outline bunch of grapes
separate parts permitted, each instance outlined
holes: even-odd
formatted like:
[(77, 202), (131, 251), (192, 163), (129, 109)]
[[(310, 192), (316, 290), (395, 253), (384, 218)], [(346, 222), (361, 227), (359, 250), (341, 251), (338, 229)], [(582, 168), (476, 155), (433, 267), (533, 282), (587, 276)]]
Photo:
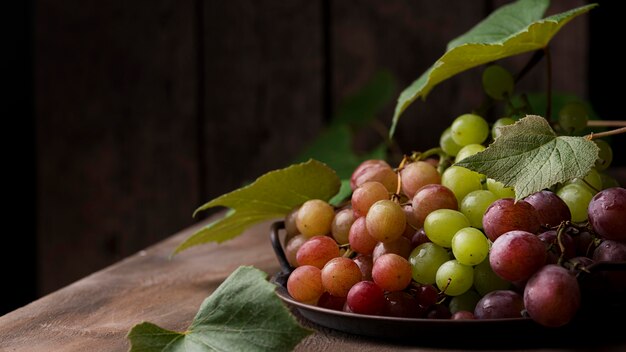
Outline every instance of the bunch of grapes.
[[(514, 123), (514, 119), (503, 117), (491, 126), (480, 115), (469, 113), (460, 116), (443, 132), (440, 141), (441, 152), (436, 158), (427, 153), (415, 153), (405, 157), (395, 169), (384, 160), (366, 160), (354, 170), (350, 182), (353, 192), (350, 200), (336, 208), (321, 199), (309, 200), (285, 217), (286, 236), (285, 253), (290, 264), (295, 268), (288, 278), (287, 289), (293, 299), (322, 307), (362, 314), (417, 318), (452, 319), (488, 319), (529, 317), (542, 325), (554, 327), (567, 324), (586, 306), (592, 305), (597, 296), (622, 295), (626, 292), (626, 271), (591, 271), (596, 263), (626, 262), (626, 189), (619, 187), (613, 179), (602, 176), (611, 161), (611, 151), (608, 143), (597, 141), (601, 151), (596, 167), (584, 178), (571, 180), (516, 201), (514, 190), (480, 174), (452, 163), (484, 150), (485, 144), (498, 136), (498, 126)], [(511, 94), (513, 80), (500, 71), (486, 70), (483, 81), (497, 87), (485, 91), (495, 99), (505, 99)], [(563, 126), (576, 125), (568, 106), (563, 114)]]

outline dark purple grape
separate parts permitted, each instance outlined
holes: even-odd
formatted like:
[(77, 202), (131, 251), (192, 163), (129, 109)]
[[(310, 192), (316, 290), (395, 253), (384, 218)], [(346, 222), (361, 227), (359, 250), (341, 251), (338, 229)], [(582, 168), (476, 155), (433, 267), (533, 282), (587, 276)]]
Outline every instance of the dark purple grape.
[(420, 228), (413, 236), (411, 240), (411, 244), (412, 248), (415, 248), (420, 245), (427, 242), (431, 242), (427, 235), (426, 234), (423, 228)]
[(523, 200), (516, 201), (512, 198), (504, 198), (494, 201), (487, 209), (483, 217), (483, 228), (485, 233), (491, 241), (495, 241), (498, 237), (507, 232), (515, 230), (519, 230), (537, 234), (541, 226), (538, 213), (531, 204)]
[(450, 319), (452, 314), (451, 313), (448, 307), (443, 304), (436, 304), (432, 306), (431, 307), (426, 316), (429, 319)]
[(458, 311), (451, 315), (451, 320), (471, 320), (476, 319), (474, 315), (474, 313), (467, 311)]
[(352, 286), (348, 293), (346, 302), (351, 312), (362, 314), (377, 315), (382, 314), (386, 307), (386, 301), (383, 289), (373, 282), (371, 281), (361, 281)]
[(366, 281), (372, 281), (372, 276), (373, 260), (372, 255), (358, 254), (353, 260), (358, 266), (361, 271), (363, 280)]
[(594, 231), (599, 236), (605, 239), (620, 241), (626, 241), (626, 189), (619, 187), (613, 187), (598, 192), (591, 200), (588, 207), (588, 219)]
[(544, 242), (548, 251), (548, 263), (556, 264), (558, 260), (561, 255), (561, 246), (562, 244), (565, 250), (564, 259), (568, 259), (574, 257), (576, 254), (576, 248), (575, 243), (571, 236), (565, 232), (561, 232), (561, 243), (560, 245), (557, 236), (557, 231), (553, 230), (549, 230), (542, 233), (537, 236), (543, 242)]
[(557, 265), (550, 264), (543, 267), (528, 280), (524, 292), (524, 304), (527, 312), (530, 317), (541, 325), (552, 327), (557, 327), (562, 326), (570, 322), (576, 314), (581, 304), (581, 295), (579, 285), (575, 276), (565, 268)]
[(509, 290), (496, 290), (488, 293), (477, 302), (474, 312), (475, 319), (492, 319), (515, 318), (522, 317), (522, 312), (524, 308), (523, 297), (515, 291)]
[(546, 263), (547, 256), (545, 244), (535, 235), (529, 232), (523, 231), (509, 231), (496, 239), (493, 244), (489, 256), (489, 261), (494, 272), (503, 279), (512, 282), (523, 281), (527, 279)]
[(394, 291), (386, 294), (386, 310), (385, 314), (389, 316), (409, 318), (422, 318), (427, 311), (419, 305), (416, 298), (408, 293), (403, 291)]
[(417, 288), (415, 292), (415, 296), (420, 306), (428, 308), (433, 305), (438, 301), (439, 297), (439, 292), (433, 285), (427, 284), (425, 285), (421, 285)]
[(546, 226), (551, 227), (558, 226), (562, 221), (571, 221), (571, 214), (569, 208), (565, 202), (553, 192), (544, 190), (528, 195), (524, 200), (532, 205), (535, 209), (539, 217), (540, 224)]
[(346, 303), (346, 297), (340, 297), (334, 296), (327, 292), (324, 292), (320, 297), (317, 303), (318, 306), (324, 308), (341, 311)]
[(606, 261), (617, 262), (626, 261), (626, 243), (622, 242), (615, 241), (609, 240), (603, 240), (600, 244), (595, 250), (593, 254), (593, 259), (596, 261)]
[(576, 256), (582, 256), (591, 257), (596, 247), (594, 240), (594, 236), (588, 231), (581, 231), (571, 236), (575, 242), (576, 250)]

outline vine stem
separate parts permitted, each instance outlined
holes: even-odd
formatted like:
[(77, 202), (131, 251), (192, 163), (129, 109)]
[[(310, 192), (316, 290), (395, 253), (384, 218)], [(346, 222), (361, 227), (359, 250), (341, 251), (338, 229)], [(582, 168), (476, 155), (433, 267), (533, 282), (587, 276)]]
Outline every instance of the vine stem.
[(626, 127), (622, 127), (616, 129), (604, 132), (592, 133), (589, 134), (584, 137), (588, 139), (588, 140), (592, 140), (592, 139), (605, 137), (619, 134), (626, 133)]
[(594, 127), (626, 127), (626, 121), (622, 120), (589, 120), (587, 124), (587, 126)]

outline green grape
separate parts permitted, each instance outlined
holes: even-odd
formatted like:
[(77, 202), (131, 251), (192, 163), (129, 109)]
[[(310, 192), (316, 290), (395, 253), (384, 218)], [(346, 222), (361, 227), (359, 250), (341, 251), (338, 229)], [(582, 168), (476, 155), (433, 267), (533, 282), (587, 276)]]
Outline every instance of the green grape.
[(472, 227), (482, 229), (482, 218), (487, 208), (495, 201), (500, 198), (492, 192), (488, 190), (478, 190), (468, 193), (463, 199), (459, 209), (469, 220)]
[(463, 294), (471, 288), (473, 283), (473, 268), (470, 266), (464, 265), (453, 259), (442, 264), (437, 271), (436, 276), (436, 286), (448, 296), (457, 296)]
[(559, 116), (558, 119), (559, 125), (564, 132), (568, 134), (575, 134), (579, 133), (585, 129), (589, 118), (587, 109), (584, 104), (577, 102), (569, 102), (564, 105), (559, 112)]
[(480, 263), (488, 256), (490, 245), (489, 241), (485, 235), (478, 229), (471, 227), (466, 227), (456, 232), (452, 239), (451, 244), (453, 255), (461, 264), (472, 266)]
[(493, 124), (491, 132), (492, 134), (492, 138), (495, 139), (500, 136), (501, 133), (499, 127), (505, 126), (507, 125), (511, 125), (515, 123), (515, 119), (514, 119), (510, 117), (502, 117), (495, 121), (494, 126)]
[(581, 222), (587, 220), (587, 211), (589, 203), (594, 195), (589, 190), (589, 188), (576, 183), (570, 183), (557, 190), (557, 194), (567, 205), (570, 211), (572, 217), (572, 221), (577, 222)]
[(481, 299), (481, 295), (474, 290), (471, 289), (460, 295), (452, 297), (449, 303), (449, 308), (451, 313), (453, 314), (458, 311), (466, 311), (473, 312), (477, 302)]
[(493, 180), (495, 179), (488, 178), (486, 183), (487, 189), (493, 193), (499, 198), (515, 198), (515, 192), (513, 188), (511, 187), (506, 187), (500, 182)]
[(602, 189), (606, 189), (616, 187), (620, 187), (619, 183), (616, 179), (609, 175), (605, 173), (600, 173), (601, 178), (602, 182)]
[(412, 278), (417, 282), (425, 285), (430, 284), (434, 284), (437, 271), (441, 265), (450, 259), (450, 255), (446, 249), (432, 242), (427, 242), (416, 247), (411, 253), (409, 257), (409, 261), (411, 265), (412, 273)]
[(484, 176), (480, 174), (463, 167), (457, 166), (451, 166), (444, 171), (441, 178), (441, 184), (451, 190), (455, 195), (460, 205), (463, 198), (469, 193), (473, 191), (483, 189), (482, 182)]
[(459, 211), (448, 209), (439, 209), (432, 212), (425, 218), (424, 225), (424, 230), (428, 238), (433, 242), (445, 248), (450, 248), (452, 243), (452, 239), (458, 230), (470, 226), (469, 220)]
[(480, 144), (468, 144), (470, 145), (463, 146), (460, 151), (456, 154), (455, 162), (458, 162), (470, 156), (480, 152), (486, 149), (487, 148)]
[(498, 290), (506, 290), (511, 287), (511, 283), (499, 277), (492, 269), (488, 257), (485, 260), (474, 267), (474, 280), (473, 284), (476, 291), (482, 296), (490, 292)]
[(491, 65), (486, 67), (482, 75), (482, 83), (485, 93), (490, 97), (497, 100), (502, 100), (507, 96), (511, 96), (514, 88), (514, 79), (509, 71), (498, 65)]
[(596, 161), (595, 166), (598, 171), (603, 171), (607, 169), (611, 164), (613, 158), (613, 154), (611, 146), (605, 141), (597, 138), (594, 142), (595, 142), (599, 149), (599, 153), (598, 158)]
[(588, 174), (583, 178), (575, 178), (567, 182), (566, 184), (571, 184), (573, 183), (578, 184), (586, 188), (590, 192), (595, 195), (598, 191), (602, 190), (603, 183), (602, 182), (602, 178), (600, 174), (596, 169), (592, 168)]
[(457, 145), (464, 146), (471, 144), (480, 144), (485, 141), (485, 140), (489, 134), (489, 126), (485, 119), (480, 116), (473, 114), (463, 114), (455, 119), (452, 124), (451, 127), (452, 138)]
[(443, 131), (443, 132), (440, 138), (440, 146), (445, 153), (451, 156), (456, 156), (462, 147), (455, 142), (452, 137), (452, 132), (450, 126)]

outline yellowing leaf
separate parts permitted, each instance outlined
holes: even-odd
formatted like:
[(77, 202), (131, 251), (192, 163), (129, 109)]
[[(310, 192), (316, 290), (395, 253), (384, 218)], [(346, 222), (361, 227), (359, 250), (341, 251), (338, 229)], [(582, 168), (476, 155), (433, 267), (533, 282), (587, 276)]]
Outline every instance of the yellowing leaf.
[(213, 207), (220, 206), (231, 208), (230, 212), (224, 217), (208, 225), (192, 235), (176, 248), (174, 253), (178, 253), (190, 247), (209, 242), (221, 242), (236, 237), (249, 227), (259, 222), (283, 216), (299, 205), (310, 199), (319, 199), (328, 200), (340, 190), (340, 179), (332, 169), (323, 163), (312, 159), (307, 162), (293, 165), (283, 169), (271, 171), (263, 175), (251, 184), (216, 198), (203, 205), (195, 211), (194, 215), (199, 212)]
[(483, 64), (519, 54), (545, 48), (556, 33), (567, 23), (574, 18), (589, 11), (598, 4), (591, 4), (541, 19), (549, 3), (549, 0), (520, 0), (501, 7), (465, 34), (450, 42), (446, 53), (440, 58), (415, 81), (400, 94), (395, 109), (390, 135), (393, 136), (399, 118), (409, 105), (419, 98), (425, 99), (429, 92), (439, 83), (461, 72)]
[(595, 143), (583, 137), (557, 136), (544, 118), (534, 115), (529, 115), (512, 125), (500, 127), (501, 135), (485, 150), (462, 160), (454, 165), (465, 167), (501, 182), (508, 186), (514, 186), (517, 199), (521, 199), (532, 193), (548, 188), (558, 183), (567, 181), (576, 177), (584, 177), (595, 163), (599, 150)]
[(183, 332), (169, 331), (146, 321), (133, 327), (128, 334), (131, 344), (130, 352), (227, 351), (291, 351), (303, 338), (313, 332), (304, 328), (298, 323), (275, 293), (275, 285), (267, 281), (265, 273), (253, 267), (243, 266), (233, 272), (218, 288), (214, 293), (205, 299), (187, 331)]

